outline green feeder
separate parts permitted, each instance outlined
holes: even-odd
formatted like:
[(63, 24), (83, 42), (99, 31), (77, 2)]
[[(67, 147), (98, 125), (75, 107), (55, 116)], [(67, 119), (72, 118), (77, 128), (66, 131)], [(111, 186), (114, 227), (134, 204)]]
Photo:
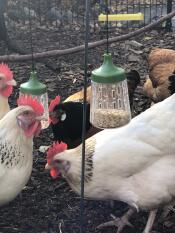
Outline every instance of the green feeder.
[(91, 98), (91, 102), (90, 121), (95, 127), (104, 129), (105, 128), (114, 128), (122, 126), (126, 124), (130, 121), (131, 117), (129, 100), (127, 82), (125, 72), (122, 68), (115, 66), (112, 61), (112, 57), (110, 53), (106, 53), (108, 54), (104, 54), (104, 60), (102, 66), (92, 72), (91, 83), (92, 93)]
[(43, 105), (44, 109), (44, 121), (43, 119), (41, 123), (43, 129), (48, 127), (49, 125), (49, 119), (48, 102), (48, 97), (46, 85), (42, 83), (38, 80), (37, 73), (34, 71), (32, 71), (30, 76), (29, 81), (26, 82), (20, 85), (20, 96), (23, 95), (30, 95), (35, 98)]

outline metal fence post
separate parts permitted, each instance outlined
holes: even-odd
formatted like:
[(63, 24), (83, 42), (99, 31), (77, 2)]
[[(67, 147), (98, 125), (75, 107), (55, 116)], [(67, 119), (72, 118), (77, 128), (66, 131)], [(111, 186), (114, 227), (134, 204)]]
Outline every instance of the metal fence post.
[[(166, 23), (165, 29), (168, 31), (172, 31), (172, 19), (171, 18), (167, 20)], [(172, 12), (172, 6), (173, 2), (172, 4), (173, 0), (167, 0), (167, 14)]]

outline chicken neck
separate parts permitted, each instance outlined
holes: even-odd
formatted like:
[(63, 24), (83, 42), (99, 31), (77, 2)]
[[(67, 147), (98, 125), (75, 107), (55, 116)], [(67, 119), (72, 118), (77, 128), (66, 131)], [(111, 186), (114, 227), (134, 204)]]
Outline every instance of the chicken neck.
[(9, 110), (8, 98), (4, 97), (0, 95), (0, 119), (2, 119), (2, 118)]

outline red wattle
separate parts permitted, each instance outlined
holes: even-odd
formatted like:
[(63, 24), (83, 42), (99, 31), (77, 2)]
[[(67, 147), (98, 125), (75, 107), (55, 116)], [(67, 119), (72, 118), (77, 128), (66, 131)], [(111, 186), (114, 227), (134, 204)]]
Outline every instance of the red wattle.
[(50, 174), (52, 178), (57, 178), (59, 176), (59, 172), (58, 168), (53, 168), (50, 170)]
[(35, 121), (29, 128), (25, 130), (25, 135), (28, 137), (34, 136), (38, 136), (38, 135), (41, 130), (41, 123), (37, 121)]
[(58, 123), (59, 121), (59, 120), (53, 117), (51, 118), (49, 118), (49, 123), (51, 124), (52, 123), (54, 125)]
[(9, 85), (8, 86), (4, 88), (4, 89), (0, 91), (1, 95), (8, 98), (12, 93), (13, 89), (13, 86)]

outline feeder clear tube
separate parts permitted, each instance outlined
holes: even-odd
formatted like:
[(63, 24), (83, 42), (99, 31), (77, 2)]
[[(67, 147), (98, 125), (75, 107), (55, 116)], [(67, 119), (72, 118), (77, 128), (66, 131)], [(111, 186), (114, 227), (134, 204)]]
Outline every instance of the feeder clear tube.
[[(48, 128), (49, 124), (49, 117), (48, 102), (48, 96), (47, 92), (41, 95), (32, 95), (30, 94), (31, 97), (37, 99), (37, 100), (41, 105), (42, 103), (42, 105), (44, 109), (43, 120), (41, 122), (42, 129), (44, 129)], [(20, 96), (25, 96), (30, 95), (25, 93), (20, 93)]]
[(90, 121), (95, 127), (104, 129), (107, 128), (113, 128), (120, 127), (126, 124), (130, 121), (131, 117), (129, 101), (128, 100), (128, 96), (127, 81), (125, 80), (118, 83), (112, 84), (100, 83), (92, 82), (91, 87), (92, 85), (91, 107), (90, 117)]

